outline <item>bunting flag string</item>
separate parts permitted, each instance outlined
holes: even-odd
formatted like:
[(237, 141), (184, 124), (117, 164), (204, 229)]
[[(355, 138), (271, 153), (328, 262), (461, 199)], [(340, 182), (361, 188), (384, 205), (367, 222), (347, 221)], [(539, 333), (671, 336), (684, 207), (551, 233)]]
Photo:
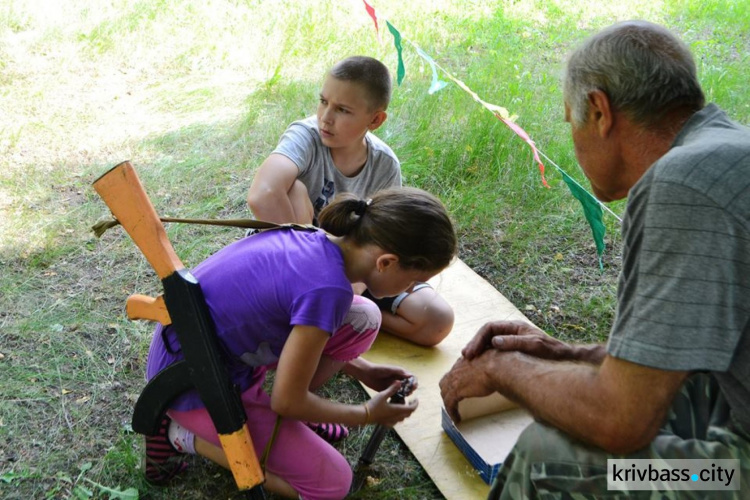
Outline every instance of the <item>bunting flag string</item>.
[[(545, 178), (545, 168), (540, 156), (542, 156), (560, 172), (571, 193), (580, 203), (592, 231), (599, 260), (599, 266), (603, 269), (602, 257), (605, 247), (604, 237), (605, 233), (605, 227), (602, 218), (603, 210), (607, 211), (617, 219), (622, 221), (615, 213), (584, 188), (538, 148), (527, 132), (522, 127), (516, 123), (517, 115), (511, 115), (506, 108), (487, 102), (480, 98), (478, 94), (440, 65), (423, 50), (408, 38), (403, 37), (401, 33), (390, 21), (386, 19), (387, 28), (393, 37), (398, 59), (397, 81), (400, 86), (405, 76), (405, 68), (402, 51), (402, 40), (406, 41), (413, 46), (417, 53), (430, 65), (432, 72), (432, 81), (428, 91), (430, 95), (446, 87), (449, 83), (439, 79), (437, 71), (438, 68), (452, 81), (460, 88), (507, 126), (531, 148), (534, 160), (539, 168), (543, 185), (548, 188), (550, 187)], [(363, 0), (368, 14), (373, 20), (379, 42), (382, 42), (377, 21), (378, 17), (374, 8), (367, 0)]]
[(534, 160), (536, 161), (539, 168), (543, 185), (547, 188), (551, 187), (547, 183), (545, 176), (545, 168), (540, 158), (535, 144), (526, 131), (515, 122), (517, 115), (511, 116), (506, 108), (487, 102), (480, 98), (478, 94), (472, 90), (462, 81), (457, 78), (444, 68), (439, 65), (420, 48), (410, 40), (406, 40), (415, 48), (419, 55), (427, 60), (430, 64), (433, 70), (433, 82), (428, 94), (434, 93), (447, 85), (447, 83), (442, 81), (443, 85), (433, 90), (436, 86), (435, 66), (439, 67), (444, 73), (450, 79), (471, 96), (477, 102), (489, 111), (529, 145), (532, 151)]

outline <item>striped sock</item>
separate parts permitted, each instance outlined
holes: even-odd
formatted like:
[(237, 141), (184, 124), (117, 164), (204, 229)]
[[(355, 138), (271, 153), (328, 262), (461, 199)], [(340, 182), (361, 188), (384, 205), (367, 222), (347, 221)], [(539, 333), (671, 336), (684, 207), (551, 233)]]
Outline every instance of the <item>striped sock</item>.
[(313, 423), (307, 422), (306, 425), (326, 441), (330, 443), (335, 443), (345, 438), (349, 435), (349, 431), (347, 427), (341, 424), (335, 423)]
[(153, 484), (164, 484), (168, 482), (175, 476), (187, 468), (187, 463), (179, 459), (180, 454), (172, 445), (169, 440), (168, 433), (168, 429), (171, 421), (166, 415), (162, 420), (155, 436), (145, 436), (145, 475), (147, 480)]

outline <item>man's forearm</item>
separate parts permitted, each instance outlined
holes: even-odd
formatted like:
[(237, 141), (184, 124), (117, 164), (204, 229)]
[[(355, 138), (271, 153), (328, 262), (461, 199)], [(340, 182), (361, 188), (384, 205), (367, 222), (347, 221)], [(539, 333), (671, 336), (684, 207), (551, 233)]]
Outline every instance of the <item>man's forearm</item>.
[[(478, 362), (480, 374), (487, 377), (489, 386), (528, 409), (534, 416), (584, 442), (598, 446), (609, 452), (624, 454), (646, 446), (658, 432), (677, 391), (689, 374), (684, 371), (671, 371), (648, 367), (606, 355), (600, 366), (590, 363), (545, 360), (519, 353), (503, 353), (489, 351), (471, 363)], [(583, 351), (579, 355), (596, 358), (598, 349)]]
[(589, 363), (596, 365), (600, 365), (604, 359), (607, 353), (606, 350), (606, 346), (602, 344), (589, 344), (587, 345), (572, 345), (573, 353), (571, 360), (579, 361)]
[(608, 410), (605, 397), (600, 394), (596, 381), (598, 367), (596, 363), (583, 362), (589, 359), (597, 359), (597, 349), (593, 347), (585, 349), (581, 345), (579, 350), (575, 353), (577, 362), (565, 362), (544, 360), (518, 353), (504, 354), (510, 358), (503, 361), (502, 371), (493, 369), (494, 364), (488, 364), (485, 370), (497, 391), (530, 411), (536, 418), (562, 430), (585, 442), (602, 445), (594, 438), (608, 434), (607, 419)]

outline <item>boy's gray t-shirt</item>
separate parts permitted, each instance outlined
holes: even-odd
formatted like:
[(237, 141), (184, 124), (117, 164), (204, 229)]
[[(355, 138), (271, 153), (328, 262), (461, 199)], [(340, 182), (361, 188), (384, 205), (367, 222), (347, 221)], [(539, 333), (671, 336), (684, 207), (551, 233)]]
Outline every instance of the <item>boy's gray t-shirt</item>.
[(354, 177), (345, 177), (334, 165), (329, 148), (322, 143), (315, 115), (303, 120), (293, 122), (284, 133), (273, 153), (284, 155), (294, 162), (299, 170), (298, 178), (306, 187), (316, 215), (333, 200), (334, 196), (340, 192), (349, 192), (362, 197), (367, 197), (384, 188), (402, 186), (400, 163), (393, 151), (380, 139), (368, 131), (365, 136), (368, 148), (367, 159), (364, 168)]
[(629, 193), (627, 210), (623, 223), (623, 265), (618, 287), (618, 308), (607, 350), (612, 356), (643, 365), (667, 370), (712, 371), (732, 409), (732, 420), (750, 434), (750, 130), (733, 122), (716, 105), (709, 105), (690, 119), (678, 135), (670, 151), (654, 163)]

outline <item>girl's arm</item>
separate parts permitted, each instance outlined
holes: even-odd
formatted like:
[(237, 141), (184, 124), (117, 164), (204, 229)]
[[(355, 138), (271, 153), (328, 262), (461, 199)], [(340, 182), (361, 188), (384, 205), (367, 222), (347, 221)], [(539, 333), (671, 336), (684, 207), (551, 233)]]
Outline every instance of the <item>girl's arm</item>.
[(271, 396), (271, 408), (280, 415), (289, 418), (318, 422), (334, 422), (349, 425), (361, 425), (369, 423), (378, 423), (389, 426), (394, 425), (409, 416), (416, 408), (418, 404), (417, 400), (410, 401), (403, 405), (389, 404), (386, 400), (399, 389), (400, 383), (395, 383), (377, 395), (365, 405), (348, 405), (334, 402), (320, 397), (309, 391), (311, 382), (319, 367), (324, 346), (329, 338), (328, 333), (316, 327), (299, 325), (294, 327), (282, 350), (277, 369)]
[(362, 358), (357, 358), (346, 363), (343, 367), (341, 371), (346, 374), (353, 377), (366, 385), (372, 389), (378, 391), (384, 390), (391, 386), (395, 381), (401, 381), (405, 379), (413, 377), (412, 373), (400, 367), (392, 365), (376, 364), (368, 361)]

